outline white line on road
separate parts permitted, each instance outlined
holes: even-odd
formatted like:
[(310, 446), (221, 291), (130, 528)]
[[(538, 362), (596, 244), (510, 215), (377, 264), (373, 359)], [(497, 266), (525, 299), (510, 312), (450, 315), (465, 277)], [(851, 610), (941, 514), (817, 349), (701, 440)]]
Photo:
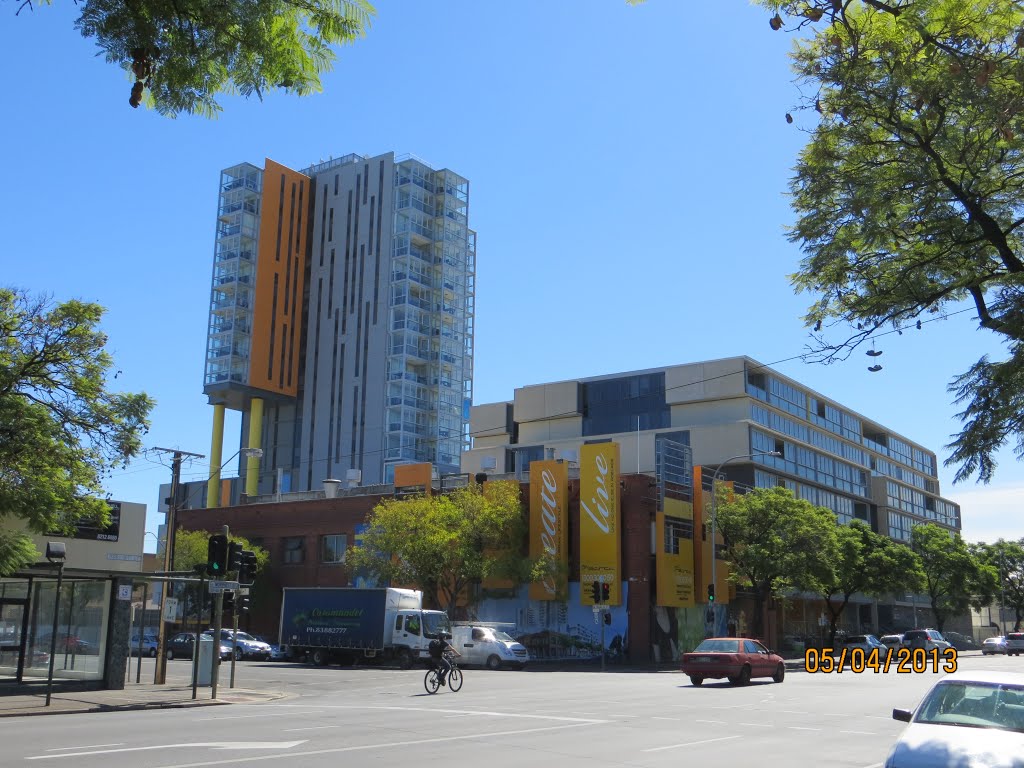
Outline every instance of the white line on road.
[(781, 712), (789, 714), (797, 714), (802, 715), (811, 714), (805, 711), (802, 711), (780, 710), (782, 711)]
[(85, 756), (140, 751), (161, 750), (175, 748), (186, 748), (205, 747), (213, 749), (289, 749), (304, 743), (305, 740), (286, 742), (208, 742), (169, 744), (96, 750), (84, 752), (72, 752), (68, 753), (25, 757), (26, 760), (50, 759)]
[(811, 731), (820, 731), (822, 728), (807, 727), (791, 726), (787, 726), (788, 729), (800, 730)]
[(495, 732), (407, 741), (391, 741), (383, 743), (325, 749), (302, 752), (288, 752), (271, 755), (251, 756), (229, 759), (165, 766), (161, 768), (203, 768), (207, 766), (238, 764), (247, 764), (263, 760), (282, 761), (291, 758), (305, 758), (316, 755), (332, 754), (428, 744), (442, 743), (485, 738), (527, 734), (576, 728), (591, 724), (598, 724), (604, 721), (589, 721), (584, 723), (577, 723), (537, 728)]
[(112, 747), (123, 746), (123, 743), (113, 743), (109, 744), (87, 745), (72, 747), (67, 747), (48, 749), (47, 752), (52, 752), (73, 750), (80, 749), (93, 749), (105, 747)]
[(297, 731), (302, 731), (324, 729), (329, 729), (338, 728), (341, 726), (335, 725), (326, 725), (322, 726), (318, 726), (297, 728), (281, 729), (286, 732)]
[[(203, 718), (193, 718), (192, 722), (203, 722), (229, 720), (244, 719), (249, 719), (263, 717), (274, 717), (279, 716), (277, 713), (267, 712), (268, 713), (231, 716), (210, 716)], [(318, 714), (322, 712), (322, 707), (307, 713), (308, 714)]]
[(861, 735), (875, 735), (875, 732), (871, 732), (854, 730), (841, 730), (840, 733), (852, 734)]
[[(514, 713), (479, 710), (447, 709), (428, 707), (389, 706), (343, 705), (325, 705), (320, 709), (336, 709), (365, 711), (370, 710), (423, 712), (445, 714), (468, 714), (498, 717), (550, 720), (584, 724), (590, 724), (609, 721), (605, 720), (598, 721), (588, 718), (569, 717), (563, 716)], [(283, 704), (278, 707), (291, 707), (295, 705)]]
[(696, 719), (695, 722), (701, 723), (716, 724), (726, 724), (726, 721)]
[(771, 728), (775, 726), (771, 724), (759, 723), (737, 723), (741, 726), (754, 727), (758, 727)]
[(736, 736), (731, 736), (708, 739), (654, 748), (645, 749), (644, 752), (653, 752), (683, 747), (688, 747), (702, 744), (735, 739), (740, 738), (737, 734)]
[(666, 720), (676, 722), (682, 721), (682, 718), (673, 718), (667, 717), (653, 716), (652, 719), (655, 720)]

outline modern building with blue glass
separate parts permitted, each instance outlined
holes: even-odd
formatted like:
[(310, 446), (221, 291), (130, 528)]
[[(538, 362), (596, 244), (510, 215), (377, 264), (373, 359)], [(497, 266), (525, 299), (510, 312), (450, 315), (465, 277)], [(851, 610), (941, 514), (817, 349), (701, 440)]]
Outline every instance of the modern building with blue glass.
[(240, 487), (220, 480), (225, 408), (243, 412), (239, 471), (247, 496), (321, 490), (327, 478), (365, 485), (391, 482), (396, 464), (429, 461), (442, 473), (459, 471), (460, 454), (468, 445), (468, 410), (472, 398), (475, 232), (469, 228), (469, 181), (448, 169), (436, 168), (415, 157), (388, 153), (372, 157), (353, 154), (324, 161), (298, 171), (267, 160), (262, 167), (243, 162), (221, 171), (204, 387), (214, 412), (207, 508), (238, 501)]
[(834, 511), (840, 523), (863, 519), (877, 532), (905, 542), (915, 524), (929, 522), (960, 531), (960, 506), (940, 496), (936, 455), (923, 446), (746, 356), (516, 388), (512, 401), (474, 406), (469, 421), (474, 446), (462, 456), (463, 472), (527, 475), (530, 461), (546, 458), (575, 459), (584, 443), (614, 440), (620, 444), (622, 473), (655, 473), (659, 441), (668, 439), (691, 447), (693, 464), (720, 470), (720, 477), (748, 487), (786, 486), (799, 497)]

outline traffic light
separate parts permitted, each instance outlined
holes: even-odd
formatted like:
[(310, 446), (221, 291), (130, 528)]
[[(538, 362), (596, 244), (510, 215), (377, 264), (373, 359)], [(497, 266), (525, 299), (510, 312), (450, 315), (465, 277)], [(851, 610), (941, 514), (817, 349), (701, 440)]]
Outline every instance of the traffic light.
[(256, 556), (253, 550), (243, 550), (241, 553), (241, 563), (238, 578), (240, 585), (253, 585), (256, 571)]
[(602, 582), (601, 585), (601, 601), (606, 603), (609, 601), (610, 593), (610, 585)]
[(708, 584), (707, 589), (708, 604), (714, 603), (715, 599), (715, 584)]
[(239, 613), (248, 612), (250, 609), (250, 596), (247, 594), (240, 594), (237, 599), (237, 609)]
[(600, 582), (596, 581), (592, 581), (591, 587), (592, 599), (594, 604), (598, 604), (600, 601), (601, 590), (600, 587)]
[(228, 555), (228, 541), (226, 536), (222, 534), (216, 534), (211, 536), (208, 542), (208, 555), (207, 568), (209, 575), (213, 578), (221, 578), (226, 570)]
[(610, 625), (611, 623), (611, 613), (610, 611), (606, 611), (605, 613), (604, 611), (604, 624), (606, 625)]
[(241, 569), (242, 555), (242, 546), (239, 542), (231, 541), (228, 547), (228, 559), (226, 571), (230, 572), (239, 573)]

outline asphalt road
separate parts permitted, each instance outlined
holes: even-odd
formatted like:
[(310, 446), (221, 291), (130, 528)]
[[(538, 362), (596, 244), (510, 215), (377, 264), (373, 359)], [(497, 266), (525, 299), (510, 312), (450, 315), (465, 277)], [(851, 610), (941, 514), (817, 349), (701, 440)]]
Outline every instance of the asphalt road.
[[(270, 703), (201, 708), (7, 719), (0, 726), (0, 764), (85, 768), (175, 768), (270, 764), (297, 767), (350, 765), (407, 768), (410, 764), (510, 768), (526, 765), (676, 767), (683, 761), (710, 761), (723, 766), (787, 766), (826, 763), (832, 768), (879, 766), (904, 724), (891, 720), (892, 707), (913, 707), (939, 675), (886, 673), (828, 674), (789, 673), (782, 685), (760, 680), (743, 689), (709, 681), (697, 689), (681, 673), (500, 671), (466, 670), (464, 687), (455, 695), (443, 687), (436, 696), (425, 693), (422, 670), (312, 668), (300, 665), (248, 662), (236, 668), (236, 684), (243, 688), (283, 690), (293, 695)], [(968, 656), (960, 658), (960, 669), (1024, 670), (1024, 658)], [(170, 677), (188, 677), (188, 661), (171, 662)]]

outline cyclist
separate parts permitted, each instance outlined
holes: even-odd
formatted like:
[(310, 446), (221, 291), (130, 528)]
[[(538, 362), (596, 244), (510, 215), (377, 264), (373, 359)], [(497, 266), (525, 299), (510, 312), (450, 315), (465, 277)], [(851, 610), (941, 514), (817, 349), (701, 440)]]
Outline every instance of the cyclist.
[(462, 656), (450, 643), (451, 635), (443, 632), (439, 632), (438, 637), (429, 642), (428, 649), (432, 662), (436, 668), (440, 669), (440, 685), (444, 686), (446, 683), (446, 675), (451, 671), (452, 665), (446, 655), (446, 651), (450, 650), (455, 656)]

